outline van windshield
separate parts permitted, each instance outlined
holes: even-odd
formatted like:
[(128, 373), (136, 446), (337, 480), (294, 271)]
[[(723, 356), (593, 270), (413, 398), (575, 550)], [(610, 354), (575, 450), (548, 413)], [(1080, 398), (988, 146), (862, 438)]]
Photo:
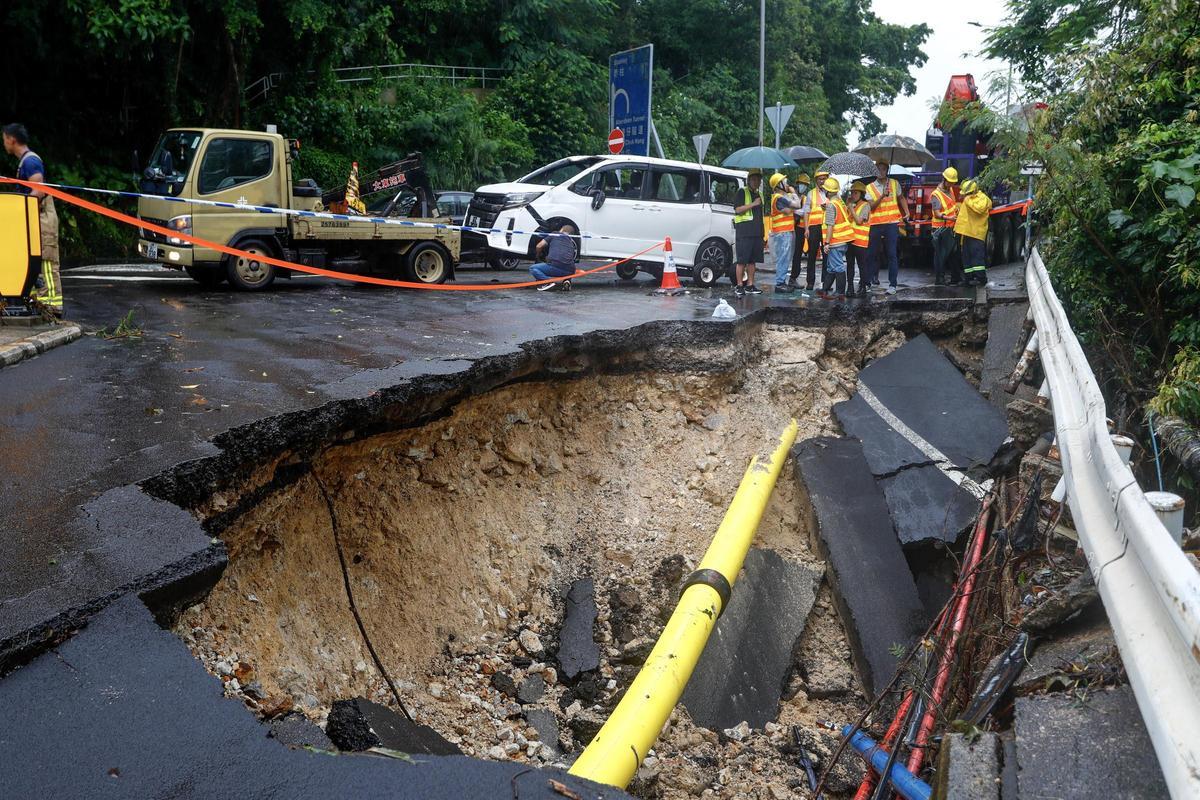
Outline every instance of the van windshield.
[(563, 159), (545, 166), (518, 179), (518, 183), (550, 186), (554, 186), (569, 182), (579, 174), (602, 160), (602, 156), (573, 159)]
[(141, 191), (154, 194), (178, 195), (188, 174), (192, 167), (201, 138), (201, 133), (196, 131), (169, 131), (161, 137), (144, 171), (141, 183)]

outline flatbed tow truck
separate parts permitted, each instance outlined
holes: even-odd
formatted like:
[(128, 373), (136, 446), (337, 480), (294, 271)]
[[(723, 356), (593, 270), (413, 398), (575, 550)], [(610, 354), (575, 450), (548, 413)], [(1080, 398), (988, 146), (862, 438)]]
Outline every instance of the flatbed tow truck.
[[(138, 200), (138, 218), (201, 239), (245, 251), (251, 256), (236, 257), (141, 228), (137, 248), (140, 256), (183, 271), (203, 286), (215, 286), (226, 280), (238, 290), (265, 290), (277, 276), (289, 277), (292, 272), (252, 258), (259, 254), (308, 266), (347, 272), (374, 273), (432, 285), (451, 279), (460, 256), (460, 231), (453, 229), (307, 217), (283, 211), (347, 213), (345, 187), (324, 193), (313, 180), (294, 180), (291, 171), (301, 145), (274, 132), (219, 129), (171, 129), (162, 136), (140, 181), (141, 193), (282, 209), (276, 214), (252, 209), (226, 208), (145, 197)], [(358, 180), (371, 217), (449, 224), (451, 219), (440, 214), (418, 152)]]

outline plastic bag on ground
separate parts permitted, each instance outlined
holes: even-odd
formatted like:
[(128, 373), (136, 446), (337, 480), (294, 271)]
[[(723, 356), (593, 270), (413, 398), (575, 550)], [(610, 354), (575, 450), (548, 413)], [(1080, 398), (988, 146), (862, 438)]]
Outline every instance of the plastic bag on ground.
[(728, 304), (726, 300), (722, 298), (714, 310), (712, 317), (716, 319), (737, 319), (737, 312)]

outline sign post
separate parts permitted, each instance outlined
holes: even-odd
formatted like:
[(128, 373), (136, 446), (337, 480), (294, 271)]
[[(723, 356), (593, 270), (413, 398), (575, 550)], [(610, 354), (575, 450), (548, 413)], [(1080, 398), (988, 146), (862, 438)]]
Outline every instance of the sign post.
[(781, 134), (794, 110), (795, 105), (787, 105), (785, 106), (778, 103), (773, 107), (768, 107), (764, 108), (764, 112), (771, 124), (775, 132), (775, 148), (779, 149), (781, 141)]
[(653, 57), (653, 44), (643, 46), (611, 55), (609, 61), (610, 129), (620, 129), (623, 135), (623, 152), (630, 155), (649, 156), (653, 125), (651, 116)]

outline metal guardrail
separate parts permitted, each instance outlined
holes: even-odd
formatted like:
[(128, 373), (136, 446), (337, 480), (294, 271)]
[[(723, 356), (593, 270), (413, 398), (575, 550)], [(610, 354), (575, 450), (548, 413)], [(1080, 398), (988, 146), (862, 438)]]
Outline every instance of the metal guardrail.
[[(446, 81), (453, 85), (473, 86), (484, 89), (494, 88), (510, 71), (499, 67), (483, 67), (410, 63), (337, 68), (332, 71), (338, 83), (353, 83), (394, 80), (433, 80)], [(282, 83), (284, 72), (275, 72), (264, 76), (246, 85), (242, 91), (247, 103), (264, 97)]]
[(1104, 399), (1082, 349), (1055, 294), (1039, 252), (1034, 247), (1026, 264), (1026, 285), (1054, 415), (1058, 447), (1061, 454), (1066, 495), (1079, 536), (1171, 796), (1177, 800), (1200, 798), (1200, 576), (1159, 520), (1109, 436)]

